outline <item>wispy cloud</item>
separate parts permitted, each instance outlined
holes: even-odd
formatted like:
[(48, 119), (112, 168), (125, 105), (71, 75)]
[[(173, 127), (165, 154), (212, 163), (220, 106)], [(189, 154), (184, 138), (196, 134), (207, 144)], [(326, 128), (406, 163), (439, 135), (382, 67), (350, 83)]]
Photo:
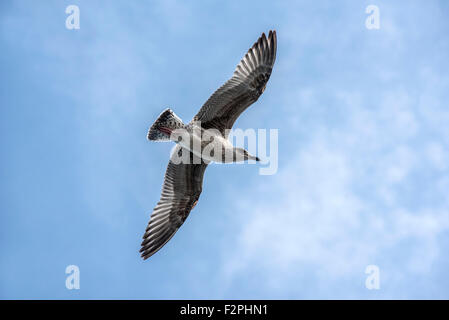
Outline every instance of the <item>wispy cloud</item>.
[[(316, 277), (314, 287), (327, 286), (332, 289), (323, 296), (330, 297), (336, 286), (341, 285), (342, 277), (359, 279), (359, 287), (340, 296), (349, 297), (364, 289), (362, 281), (364, 269), (368, 264), (378, 264), (387, 277), (383, 279), (387, 284), (389, 278), (397, 279), (411, 277), (416, 274), (429, 272), (444, 250), (438, 239), (439, 235), (449, 230), (449, 209), (446, 198), (446, 192), (434, 183), (448, 180), (449, 173), (441, 160), (449, 145), (435, 144), (432, 139), (423, 139), (417, 144), (415, 140), (419, 126), (425, 125), (416, 118), (416, 105), (409, 104), (401, 91), (395, 98), (393, 93), (386, 95), (377, 111), (367, 116), (364, 110), (355, 106), (350, 107), (348, 124), (341, 128), (310, 133), (310, 141), (288, 157), (288, 164), (281, 170), (273, 183), (257, 188), (258, 193), (268, 195), (256, 203), (240, 203), (235, 210), (243, 213), (235, 223), (238, 233), (225, 257), (223, 272), (229, 282), (240, 275), (251, 273), (255, 266), (265, 269), (265, 276), (269, 277), (266, 290), (273, 289), (269, 282), (275, 282), (279, 287), (276, 295), (283, 296), (282, 288), (304, 271), (314, 270)], [(418, 184), (417, 179), (428, 176), (436, 179)], [(310, 297), (300, 288), (293, 293)], [(395, 296), (387, 291), (385, 297)]]
[[(428, 30), (412, 28), (416, 31), (411, 37), (407, 32), (411, 16), (418, 13), (415, 9), (407, 10), (409, 18), (400, 19), (401, 11), (386, 4), (381, 6), (382, 24), (380, 35), (364, 33), (363, 27), (341, 21), (338, 16), (324, 27), (317, 26), (299, 33), (295, 30), (285, 35), (290, 43), (284, 50), (290, 52), (281, 64), (280, 78), (291, 78), (291, 69), (301, 70), (298, 52), (305, 50), (306, 43), (335, 48), (340, 63), (362, 68), (343, 71), (340, 66), (327, 70), (325, 80), (319, 73), (288, 87), (274, 89), (283, 92), (283, 110), (288, 116), (283, 124), (284, 152), (280, 154), (281, 171), (269, 184), (256, 187), (257, 193), (267, 195), (255, 203), (237, 202), (236, 211), (243, 213), (237, 218), (233, 217), (233, 227), (238, 231), (225, 251), (222, 272), (227, 288), (234, 288), (241, 279), (255, 272), (267, 281), (257, 284), (261, 296), (323, 298), (370, 297), (364, 286), (365, 267), (372, 263), (380, 266), (384, 288), (377, 297), (430, 297), (431, 291), (405, 290), (410, 279), (435, 273), (435, 264), (443, 258), (446, 244), (438, 240), (449, 231), (449, 205), (445, 188), (449, 178), (447, 160), (449, 147), (446, 127), (442, 123), (447, 117), (447, 111), (440, 102), (449, 97), (442, 87), (447, 85), (447, 78), (432, 61), (421, 61), (411, 72), (409, 63), (385, 56), (384, 50), (406, 53), (415, 39), (424, 36)], [(339, 31), (328, 38), (330, 25), (339, 24)], [(360, 45), (348, 42), (347, 38), (360, 40)], [(321, 61), (320, 57), (313, 57), (310, 61)], [(411, 73), (420, 78), (410, 80)], [(330, 60), (336, 58), (327, 51)], [(315, 31), (313, 38), (306, 34)], [(346, 81), (337, 81), (340, 75)]]

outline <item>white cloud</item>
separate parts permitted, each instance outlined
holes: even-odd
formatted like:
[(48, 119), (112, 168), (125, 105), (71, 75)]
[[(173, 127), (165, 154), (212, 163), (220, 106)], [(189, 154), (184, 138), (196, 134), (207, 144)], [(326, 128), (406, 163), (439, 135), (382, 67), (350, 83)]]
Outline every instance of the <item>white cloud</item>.
[[(280, 122), (280, 144), (290, 149), (279, 155), (280, 171), (265, 185), (255, 188), (257, 194), (265, 195), (255, 203), (237, 202), (232, 227), (236, 229), (233, 241), (228, 241), (223, 256), (223, 283), (230, 288), (237, 285), (238, 280), (258, 272), (264, 281), (257, 284), (262, 297), (281, 297), (332, 298), (363, 297), (366, 265), (378, 264), (381, 271), (381, 298), (424, 297), (424, 291), (414, 290), (413, 281), (418, 277), (430, 277), (445, 248), (440, 236), (449, 230), (448, 169), (449, 149), (448, 112), (445, 104), (448, 80), (438, 64), (428, 60), (420, 60), (422, 52), (414, 53), (415, 59), (411, 60), (408, 51), (415, 39), (424, 39), (429, 29), (413, 27), (413, 37), (407, 31), (417, 12), (412, 8), (399, 9), (382, 2), (381, 9), (381, 28), (378, 33), (361, 31), (355, 20), (342, 21), (337, 18), (321, 26), (306, 20), (286, 19), (288, 25), (279, 33), (285, 39), (283, 59), (279, 63), (275, 79), (291, 79), (307, 67), (311, 69), (304, 78), (276, 91), (281, 98), (282, 113), (289, 115)], [(321, 51), (324, 46), (335, 48), (331, 53)], [(344, 65), (330, 66), (326, 58)], [(341, 32), (330, 32), (331, 26), (337, 26)], [(433, 12), (436, 7), (429, 7), (425, 13)], [(344, 55), (352, 57), (349, 62)]]
[[(445, 199), (445, 193), (432, 182), (416, 186), (416, 176), (433, 173), (438, 169), (439, 179), (449, 179), (445, 164), (447, 146), (442, 139), (430, 142), (428, 137), (419, 133), (429, 125), (425, 119), (419, 119), (418, 103), (412, 99), (405, 90), (387, 91), (379, 96), (377, 107), (363, 109), (365, 98), (358, 93), (335, 91), (334, 97), (341, 105), (348, 119), (342, 124), (331, 125), (314, 122), (316, 129), (308, 131), (305, 145), (300, 145), (293, 157), (284, 155), (283, 160), (288, 162), (270, 184), (259, 188), (258, 193), (269, 195), (255, 203), (239, 203), (235, 211), (246, 213), (234, 222), (240, 228), (231, 250), (226, 252), (223, 271), (228, 286), (240, 276), (249, 273), (256, 266), (268, 274), (271, 280), (264, 285), (271, 290), (283, 288), (305, 270), (315, 279), (315, 289), (321, 286), (334, 287), (344, 279), (363, 276), (365, 265), (380, 263), (385, 280), (397, 286), (402, 286), (408, 275), (427, 273), (440, 255), (441, 249), (437, 239), (441, 233), (449, 230), (449, 208)], [(299, 92), (299, 98), (320, 109), (319, 94), (311, 88)], [(419, 200), (420, 190), (409, 190), (410, 186), (421, 188), (441, 199), (434, 203)], [(403, 255), (395, 256), (404, 246), (408, 248)], [(385, 291), (385, 296), (396, 296)]]
[(442, 143), (434, 142), (430, 142), (427, 147), (427, 156), (431, 164), (432, 165), (437, 169), (443, 171), (447, 169), (448, 167), (449, 161), (449, 157), (447, 148), (445, 149), (443, 144)]

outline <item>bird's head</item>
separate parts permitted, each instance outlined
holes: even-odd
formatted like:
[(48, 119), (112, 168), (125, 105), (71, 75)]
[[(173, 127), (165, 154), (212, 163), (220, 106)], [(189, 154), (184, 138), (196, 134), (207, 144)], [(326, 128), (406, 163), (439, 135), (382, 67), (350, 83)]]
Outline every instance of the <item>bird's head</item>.
[(236, 161), (253, 160), (260, 161), (260, 160), (257, 156), (253, 156), (246, 150), (242, 148), (235, 148), (235, 157)]

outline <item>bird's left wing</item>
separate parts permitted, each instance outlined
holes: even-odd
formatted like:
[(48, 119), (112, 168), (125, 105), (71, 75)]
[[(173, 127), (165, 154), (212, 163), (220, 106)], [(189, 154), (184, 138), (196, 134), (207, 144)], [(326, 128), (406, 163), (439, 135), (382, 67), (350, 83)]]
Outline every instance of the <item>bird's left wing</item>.
[[(198, 200), (202, 190), (203, 177), (207, 164), (202, 161), (198, 165), (194, 160), (195, 156), (188, 150), (184, 149), (178, 145), (175, 149), (170, 160), (166, 171), (160, 200), (154, 209), (144, 235), (140, 251), (143, 259), (149, 258), (169, 241), (187, 218), (190, 212)], [(176, 164), (173, 160), (176, 155), (180, 158), (182, 152), (189, 152), (190, 160), (190, 164), (184, 163)]]
[(244, 110), (258, 99), (263, 92), (271, 74), (276, 57), (277, 44), (276, 31), (269, 31), (268, 39), (264, 33), (252, 46), (236, 68), (232, 77), (221, 87), (212, 94), (194, 118), (194, 121), (200, 121), (203, 128), (208, 129), (212, 128), (220, 130), (224, 134), (226, 129), (231, 129), (235, 121)]

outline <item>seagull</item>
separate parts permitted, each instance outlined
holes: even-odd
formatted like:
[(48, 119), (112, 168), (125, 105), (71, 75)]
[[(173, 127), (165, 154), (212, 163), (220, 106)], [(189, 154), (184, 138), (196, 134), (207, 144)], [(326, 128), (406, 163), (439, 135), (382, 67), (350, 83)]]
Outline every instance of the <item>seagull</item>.
[[(275, 31), (269, 31), (268, 38), (264, 32), (248, 51), (236, 68), (231, 78), (212, 94), (189, 124), (184, 124), (180, 118), (170, 109), (164, 110), (150, 128), (147, 137), (150, 141), (172, 141), (176, 143), (166, 170), (160, 200), (155, 207), (144, 234), (140, 249), (141, 257), (145, 260), (152, 256), (170, 240), (185, 221), (191, 211), (197, 203), (202, 190), (203, 175), (209, 162), (235, 162), (241, 160), (253, 160), (260, 161), (258, 157), (251, 155), (243, 148), (235, 148), (228, 140), (229, 131), (240, 114), (252, 104), (257, 101), (264, 91), (271, 74), (276, 57), (277, 40)], [(215, 133), (212, 138), (215, 147), (224, 152), (204, 153), (205, 144), (201, 137), (205, 132), (210, 130)], [(189, 161), (178, 162), (179, 157)], [(194, 148), (195, 142), (199, 144), (200, 148)]]

